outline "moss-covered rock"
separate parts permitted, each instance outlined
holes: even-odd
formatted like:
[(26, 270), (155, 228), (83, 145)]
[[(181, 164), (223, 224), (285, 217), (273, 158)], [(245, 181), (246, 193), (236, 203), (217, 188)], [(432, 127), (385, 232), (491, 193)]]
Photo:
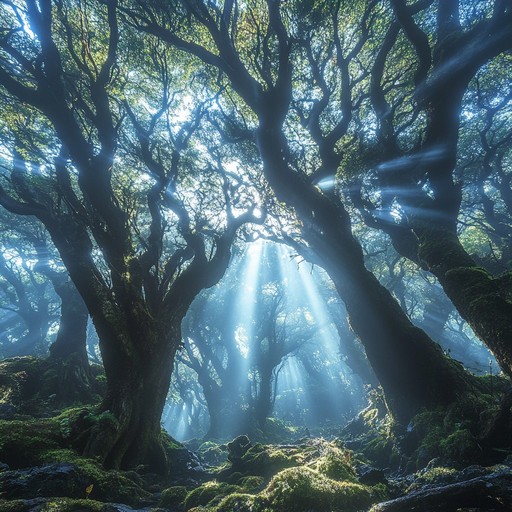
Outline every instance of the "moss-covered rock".
[(197, 450), (197, 453), (201, 459), (207, 464), (216, 466), (226, 461), (227, 456), (226, 445), (216, 443), (212, 441), (208, 441), (201, 444)]
[(52, 498), (48, 499), (40, 498), (30, 500), (16, 500), (8, 501), (0, 500), (0, 512), (32, 512), (36, 511), (41, 512), (107, 512), (108, 506), (100, 502), (88, 499)]
[(202, 505), (206, 505), (214, 501), (219, 501), (226, 496), (233, 493), (240, 492), (241, 488), (237, 486), (214, 480), (214, 481), (207, 482), (188, 493), (184, 501), (184, 505), (186, 510)]
[(356, 482), (356, 477), (355, 472), (351, 466), (349, 460), (349, 456), (347, 451), (343, 451), (332, 443), (324, 443), (323, 453), (317, 461), (315, 461), (313, 468), (322, 474), (332, 479), (337, 480), (349, 481)]
[(265, 483), (265, 478), (258, 476), (247, 476), (241, 478), (235, 483), (240, 487), (246, 492), (255, 492), (263, 488)]
[(34, 420), (0, 420), (0, 461), (5, 462), (11, 469), (17, 469), (37, 465), (43, 460), (45, 453), (49, 450), (54, 450), (59, 448), (64, 442), (64, 438), (59, 423), (50, 419), (38, 419)]
[(416, 447), (412, 454), (412, 460), (418, 470), (424, 468), (431, 459), (440, 458), (444, 461), (460, 466), (467, 464), (477, 464), (487, 457), (482, 451), (477, 438), (484, 431), (498, 409), (497, 401), (487, 394), (476, 391), (472, 394), (462, 398), (448, 407), (429, 411), (424, 411), (415, 416), (411, 422), (410, 437), (416, 438)]
[(7, 359), (0, 361), (0, 417), (7, 417), (2, 411), (11, 411), (10, 418), (16, 415), (29, 415), (33, 417), (46, 417), (53, 414), (65, 405), (71, 405), (84, 402), (91, 403), (99, 403), (105, 387), (96, 379), (104, 372), (100, 365), (91, 365), (88, 371), (88, 377), (82, 382), (77, 382), (77, 388), (69, 392), (63, 393), (62, 375), (69, 373), (69, 363), (50, 359), (45, 359), (28, 356)]
[(407, 493), (419, 490), (426, 485), (436, 484), (441, 485), (449, 484), (454, 482), (458, 473), (454, 468), (449, 468), (440, 466), (442, 467), (434, 467), (420, 471), (414, 475), (414, 481), (407, 489)]
[(296, 462), (294, 456), (293, 450), (276, 447), (269, 445), (265, 445), (257, 444), (249, 449), (243, 456), (240, 466), (240, 470), (252, 475), (268, 476), (284, 468), (293, 466)]
[(183, 509), (183, 505), (186, 497), (187, 497), (188, 491), (185, 486), (173, 486), (162, 491), (160, 500), (159, 501), (159, 506), (165, 508), (169, 508), (173, 510)]
[[(150, 494), (141, 487), (141, 482), (135, 481), (137, 474), (108, 470), (104, 470), (96, 461), (79, 457), (71, 451), (63, 450), (62, 452), (54, 451), (55, 458), (62, 461), (25, 469), (6, 471), (0, 472), (0, 492), (2, 496), (11, 499), (23, 498), (27, 499), (39, 497), (66, 497), (79, 499), (88, 496), (99, 501), (119, 502), (131, 505), (138, 505), (148, 499)], [(128, 478), (128, 473), (133, 478)]]
[(259, 504), (257, 510), (271, 510), (275, 512), (287, 512), (291, 511), (302, 512), (323, 512), (327, 511), (336, 512), (352, 512), (366, 509), (372, 504), (372, 494), (370, 488), (353, 482), (341, 482), (333, 480), (312, 469), (295, 467), (283, 470), (273, 478), (266, 489), (258, 497)]
[[(234, 493), (227, 496), (214, 506), (202, 507), (198, 507), (190, 510), (189, 512), (258, 512), (260, 509), (255, 508), (257, 499), (254, 495), (239, 493)], [(264, 512), (262, 508), (260, 512)]]

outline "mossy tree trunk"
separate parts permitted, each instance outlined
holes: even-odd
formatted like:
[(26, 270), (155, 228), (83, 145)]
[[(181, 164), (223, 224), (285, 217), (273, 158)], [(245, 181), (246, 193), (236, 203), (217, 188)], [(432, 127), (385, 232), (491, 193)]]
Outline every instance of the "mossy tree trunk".
[[(458, 218), (462, 197), (462, 184), (455, 182), (454, 173), (458, 165), (459, 135), (464, 99), (469, 85), (479, 70), (490, 61), (512, 47), (512, 13), (506, 3), (494, 2), (493, 13), (469, 28), (461, 24), (458, 2), (439, 2), (436, 24), (431, 27), (431, 39), (414, 22), (409, 8), (402, 2), (391, 2), (397, 19), (391, 24), (372, 71), (371, 101), (379, 123), (377, 133), (382, 151), (383, 165), (387, 170), (376, 175), (382, 194), (388, 196), (387, 211), (391, 211), (392, 201), (398, 201), (405, 215), (400, 223), (387, 219), (384, 223), (367, 209), (363, 214), (371, 223), (389, 234), (397, 251), (437, 277), (444, 290), (462, 317), (493, 353), (505, 373), (512, 377), (512, 302), (510, 293), (511, 273), (495, 276), (479, 267), (462, 245), (458, 235)], [(389, 113), (396, 107), (395, 100), (383, 84), (390, 67), (386, 61), (397, 43), (400, 26), (411, 43), (417, 58), (417, 70), (409, 78), (414, 91), (414, 115), (423, 114), (426, 118), (413, 151), (404, 151), (398, 137), (402, 127), (399, 120)]]
[(456, 234), (452, 231), (438, 231), (433, 234), (430, 229), (428, 234), (424, 232), (419, 248), (419, 256), (424, 265), (436, 276), (460, 314), (468, 323), (479, 337), (493, 353), (501, 368), (507, 375), (512, 377), (512, 346), (510, 342), (510, 336), (512, 332), (512, 302), (511, 297), (512, 273), (510, 272), (497, 276), (478, 266), (462, 247)]
[(364, 346), (368, 359), (384, 391), (389, 408), (399, 420), (406, 422), (422, 407), (430, 407), (451, 402), (460, 394), (467, 391), (470, 378), (458, 364), (445, 356), (440, 346), (435, 343), (420, 329), (415, 327), (388, 290), (380, 284), (374, 275), (366, 269), (362, 249), (352, 234), (349, 216), (341, 203), (335, 202), (328, 196), (306, 182), (299, 179), (283, 160), (282, 155), (287, 153), (284, 137), (277, 123), (266, 121), (267, 116), (271, 121), (275, 114), (263, 111), (260, 117), (260, 125), (258, 131), (258, 142), (267, 178), (278, 196), (295, 210), (303, 225), (302, 233), (317, 261), (328, 273), (346, 307), (351, 327)]
[(162, 445), (160, 422), (169, 387), (174, 357), (181, 341), (180, 330), (180, 319), (176, 319), (177, 325), (166, 325), (166, 332), (159, 332), (150, 327), (131, 332), (128, 338), (114, 347), (104, 347), (102, 352), (107, 382), (107, 392), (98, 412), (100, 420), (92, 429), (84, 449), (84, 456), (99, 456), (107, 467), (133, 467), (142, 463), (163, 474), (168, 466), (167, 457)]

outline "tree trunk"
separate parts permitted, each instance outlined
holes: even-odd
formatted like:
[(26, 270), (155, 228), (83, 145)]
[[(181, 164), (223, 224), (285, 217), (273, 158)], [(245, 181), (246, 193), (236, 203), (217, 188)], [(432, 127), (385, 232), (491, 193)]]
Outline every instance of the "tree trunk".
[(259, 369), (259, 376), (260, 380), (258, 392), (254, 407), (254, 417), (256, 424), (260, 429), (264, 430), (265, 426), (266, 420), (270, 415), (272, 411), (272, 371), (274, 367), (271, 363), (270, 367), (264, 366)]
[(509, 336), (512, 332), (512, 311), (511, 292), (512, 276), (511, 272), (496, 277), (477, 265), (466, 252), (454, 232), (446, 230), (436, 230), (426, 227), (421, 231), (419, 253), (419, 257), (428, 270), (435, 275), (462, 317), (471, 327), (475, 333), (493, 353), (501, 368), (508, 376), (512, 377), (512, 347)]
[(346, 318), (337, 318), (335, 324), (340, 340), (340, 353), (346, 356), (346, 363), (353, 373), (359, 376), (365, 384), (369, 384), (374, 387), (378, 386), (378, 382), (371, 366), (368, 361), (362, 348), (356, 337), (353, 333), (348, 324)]
[[(510, 341), (512, 330), (512, 296), (510, 291), (512, 282), (512, 271), (496, 277), (478, 266), (464, 249), (457, 235), (457, 220), (461, 199), (460, 186), (453, 181), (453, 171), (457, 164), (457, 147), (462, 101), (467, 84), (474, 73), (470, 71), (452, 79), (449, 85), (430, 95), (428, 103), (428, 123), (423, 152), (442, 150), (442, 156), (432, 164), (425, 163), (425, 169), (434, 198), (423, 198), (419, 204), (413, 200), (410, 209), (406, 209), (409, 224), (418, 240), (418, 258), (421, 265), (437, 277), (445, 292), (457, 309), (461, 316), (493, 353), (504, 372), (512, 378), (512, 345)], [(452, 48), (452, 55), (457, 55)]]
[(175, 353), (181, 340), (180, 321), (176, 321), (177, 325), (166, 325), (166, 332), (137, 332), (132, 336), (138, 343), (128, 344), (110, 344), (102, 350), (103, 359), (107, 381), (107, 392), (99, 410), (99, 414), (89, 433), (83, 452), (87, 456), (99, 456), (106, 467), (115, 468), (128, 468), (143, 464), (160, 473), (166, 473), (168, 466), (167, 456), (162, 443), (161, 418), (169, 388)]
[(441, 348), (420, 329), (414, 326), (393, 297), (365, 267), (361, 246), (352, 235), (349, 215), (341, 204), (313, 187), (288, 167), (283, 157), (287, 152), (283, 134), (277, 129), (272, 121), (272, 115), (268, 113), (269, 121), (261, 117), (257, 135), (258, 144), (263, 161), (265, 175), (279, 198), (294, 209), (302, 223), (302, 235), (317, 258), (318, 263), (327, 271), (347, 309), (351, 326), (363, 345), (370, 363), (384, 391), (390, 410), (399, 421), (406, 422), (422, 407), (430, 407), (448, 403), (467, 390), (469, 377), (459, 365), (445, 356)]
[[(387, 405), (399, 421), (406, 422), (422, 407), (433, 407), (450, 403), (466, 390), (469, 377), (459, 364), (445, 356), (440, 346), (432, 341), (425, 332), (414, 326), (390, 294), (371, 273), (364, 269), (349, 269), (345, 267), (345, 272), (333, 269), (329, 272), (341, 297), (345, 301), (352, 328), (364, 345), (368, 359), (385, 393)], [(353, 274), (349, 279), (347, 273)]]
[(50, 357), (54, 359), (67, 360), (73, 355), (81, 364), (83, 368), (88, 367), (87, 344), (87, 326), (89, 314), (86, 306), (82, 298), (74, 285), (69, 279), (57, 285), (53, 284), (61, 300), (61, 310), (59, 328), (55, 342), (50, 346)]

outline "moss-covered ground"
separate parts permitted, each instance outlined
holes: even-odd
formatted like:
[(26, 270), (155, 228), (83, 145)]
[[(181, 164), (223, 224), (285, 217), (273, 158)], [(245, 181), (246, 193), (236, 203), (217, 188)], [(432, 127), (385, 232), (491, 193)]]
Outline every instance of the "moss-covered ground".
[[(8, 406), (9, 417), (0, 420), (0, 512), (73, 511), (109, 512), (134, 510), (185, 512), (348, 512), (367, 511), (378, 503), (403, 495), (411, 495), (425, 489), (433, 489), (494, 472), (510, 472), (512, 461), (506, 439), (499, 446), (488, 444), (490, 425), (500, 411), (500, 399), (507, 383), (483, 379), (481, 389), (445, 409), (422, 411), (407, 425), (397, 425), (388, 414), (382, 397), (377, 393), (372, 396), (368, 408), (335, 436), (329, 431), (330, 437), (299, 437), (300, 429), (282, 428), (278, 421), (270, 422), (272, 444), (243, 439), (243, 450), (234, 454), (235, 442), (196, 441), (192, 445), (203, 465), (201, 471), (173, 472), (165, 477), (147, 474), (142, 467), (129, 471), (106, 470), (94, 459), (80, 456), (80, 434), (73, 429), (78, 419), (89, 424), (110, 420), (104, 415), (95, 414), (94, 404), (80, 404), (58, 411), (31, 382), (31, 371), (40, 371), (38, 360), (24, 359), (0, 367), (0, 405)], [(165, 435), (166, 450), (178, 462), (187, 448)], [(29, 414), (30, 408), (38, 400), (36, 417)], [(486, 469), (483, 465), (503, 464)]]

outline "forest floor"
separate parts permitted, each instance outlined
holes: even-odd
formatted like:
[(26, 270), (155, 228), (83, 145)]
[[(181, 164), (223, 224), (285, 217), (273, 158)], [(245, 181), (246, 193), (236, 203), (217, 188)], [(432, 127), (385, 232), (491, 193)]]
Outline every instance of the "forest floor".
[(78, 414), (95, 414), (93, 405), (82, 404), (62, 409), (56, 407), (54, 395), (37, 378), (56, 378), (48, 369), (42, 373), (39, 359), (18, 358), (0, 362), (0, 511), (11, 512), (123, 512), (136, 511), (159, 512), (374, 512), (445, 511), (464, 512), (512, 510), (512, 491), (511, 410), (500, 406), (500, 401), (509, 382), (495, 379), (488, 393), (479, 392), (464, 398), (447, 409), (421, 412), (404, 428), (391, 421), (379, 393), (372, 394), (368, 407), (345, 427), (320, 437), (305, 436), (276, 420), (269, 420), (266, 434), (252, 440), (244, 435), (228, 442), (193, 440), (183, 445), (165, 437), (168, 452), (173, 463), (168, 478), (152, 474), (142, 467), (129, 471), (104, 470), (96, 460), (82, 457), (72, 447), (72, 425)]

